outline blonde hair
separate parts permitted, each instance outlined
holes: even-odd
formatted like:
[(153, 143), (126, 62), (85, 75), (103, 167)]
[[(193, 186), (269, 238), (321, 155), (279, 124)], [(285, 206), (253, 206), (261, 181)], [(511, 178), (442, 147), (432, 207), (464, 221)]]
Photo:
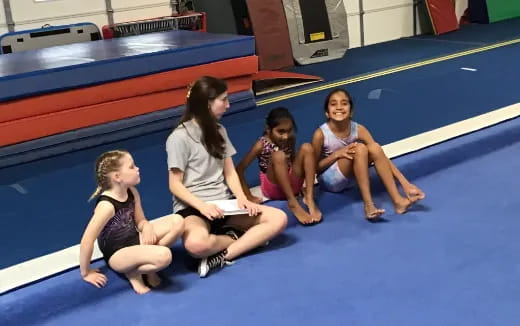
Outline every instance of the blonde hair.
[(93, 194), (90, 196), (89, 201), (98, 196), (104, 191), (108, 189), (112, 186), (109, 176), (110, 173), (115, 172), (120, 168), (120, 159), (125, 155), (130, 153), (125, 150), (113, 150), (104, 153), (99, 156), (96, 160), (95, 165), (95, 178), (97, 187)]

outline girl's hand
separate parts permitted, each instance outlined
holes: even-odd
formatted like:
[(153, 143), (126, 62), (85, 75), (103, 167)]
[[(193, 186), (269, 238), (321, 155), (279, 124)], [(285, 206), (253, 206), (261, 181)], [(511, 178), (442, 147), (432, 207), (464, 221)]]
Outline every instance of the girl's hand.
[(143, 245), (155, 245), (157, 242), (157, 237), (154, 229), (152, 224), (148, 222), (143, 226), (143, 228), (141, 234), (141, 240)]
[(355, 150), (357, 143), (354, 142), (334, 152), (336, 159), (345, 158), (351, 160), (353, 160), (353, 156), (356, 152)]
[(247, 209), (248, 211), (249, 216), (256, 216), (261, 213), (261, 206), (246, 199), (237, 199), (237, 203), (239, 208), (242, 209)]
[(99, 269), (92, 269), (94, 270), (89, 270), (89, 271), (86, 276), (82, 277), (84, 281), (93, 285), (98, 288), (104, 287), (107, 283), (107, 277), (102, 273), (101, 273)]
[(203, 206), (199, 209), (200, 213), (210, 220), (219, 219), (224, 217), (224, 211), (214, 204), (209, 204), (205, 203), (204, 206)]

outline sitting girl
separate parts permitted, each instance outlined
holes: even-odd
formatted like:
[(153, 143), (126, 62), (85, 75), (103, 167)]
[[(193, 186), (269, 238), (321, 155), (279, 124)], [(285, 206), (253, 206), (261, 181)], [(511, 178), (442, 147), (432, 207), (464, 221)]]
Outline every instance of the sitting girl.
[[(339, 192), (349, 187), (352, 183), (354, 176), (360, 191), (364, 204), (365, 216), (370, 221), (378, 221), (385, 210), (376, 207), (372, 199), (370, 188), (368, 167), (370, 163), (374, 164), (376, 170), (393, 202), (395, 211), (399, 214), (405, 213), (412, 204), (425, 197), (424, 193), (417, 187), (409, 182), (387, 157), (379, 144), (375, 142), (370, 133), (365, 127), (351, 120), (354, 108), (351, 96), (348, 92), (342, 89), (337, 89), (330, 92), (326, 98), (324, 108), (327, 121), (315, 131), (312, 142), (318, 164), (318, 180), (322, 189), (333, 192)], [(399, 181), (405, 193), (404, 198), (400, 193), (395, 182), (394, 177)]]
[[(248, 199), (258, 203), (262, 200), (252, 195), (244, 176), (245, 170), (256, 157), (257, 157), (260, 170), (261, 189), (264, 196), (270, 199), (279, 200), (288, 200), (288, 206), (300, 223), (307, 225), (316, 223), (321, 221), (322, 215), (314, 200), (313, 187), (315, 176), (315, 160), (312, 145), (308, 143), (303, 144), (295, 155), (295, 135), (296, 125), (292, 116), (286, 108), (280, 107), (270, 111), (266, 119), (266, 128), (263, 136), (259, 138), (237, 167), (237, 172), (239, 176), (245, 193)], [(306, 184), (304, 202), (308, 207), (308, 211), (301, 207), (296, 197), (301, 192), (304, 180)]]
[[(89, 269), (96, 237), (104, 259), (110, 268), (119, 273), (125, 274), (136, 293), (143, 294), (151, 290), (148, 286), (157, 287), (161, 281), (156, 272), (167, 267), (172, 262), (172, 254), (168, 247), (172, 244), (182, 235), (184, 228), (184, 220), (178, 215), (169, 215), (158, 219), (151, 223), (145, 218), (139, 194), (135, 187), (140, 181), (139, 169), (128, 152), (120, 150), (105, 152), (96, 160), (95, 169), (97, 188), (91, 199), (99, 195), (93, 215), (84, 232), (80, 245), (80, 270), (82, 278), (87, 282), (99, 288), (105, 286), (107, 282), (107, 277), (97, 269)], [(149, 285), (144, 283), (143, 275)]]

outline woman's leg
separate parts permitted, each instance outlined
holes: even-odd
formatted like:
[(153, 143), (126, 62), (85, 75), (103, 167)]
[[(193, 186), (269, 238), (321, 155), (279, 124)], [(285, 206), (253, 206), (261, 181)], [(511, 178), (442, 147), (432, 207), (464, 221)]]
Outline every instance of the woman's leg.
[(287, 217), (285, 213), (278, 209), (266, 206), (262, 206), (262, 213), (257, 216), (239, 215), (229, 216), (226, 222), (226, 226), (234, 229), (246, 231), (225, 249), (201, 260), (199, 267), (199, 276), (204, 277), (213, 269), (217, 267), (222, 267), (227, 264), (232, 264), (232, 260), (241, 255), (265, 243), (283, 230), (287, 223)]
[(234, 240), (230, 237), (226, 235), (218, 235), (210, 234), (210, 224), (204, 219), (195, 215), (185, 217), (185, 230), (183, 236), (184, 248), (193, 256), (197, 258), (202, 258), (210, 256), (227, 248)]
[(184, 245), (186, 249), (193, 257), (200, 258), (198, 269), (199, 276), (204, 277), (208, 274), (209, 270), (217, 266), (223, 266), (226, 260), (213, 258), (216, 257), (223, 257), (226, 251), (226, 248), (236, 240), (228, 235), (216, 235), (210, 233), (211, 227), (209, 221), (199, 216), (193, 215), (185, 217), (185, 229), (183, 237)]
[(322, 214), (315, 202), (314, 197), (314, 184), (316, 172), (316, 165), (313, 146), (309, 143), (304, 143), (300, 148), (293, 163), (293, 173), (298, 177), (305, 180), (304, 201), (309, 208), (309, 212), (314, 222), (320, 222), (322, 219)]
[(284, 230), (287, 224), (287, 216), (282, 210), (267, 206), (261, 205), (262, 213), (257, 216), (250, 216), (238, 215), (230, 216), (226, 222), (226, 225), (245, 231), (245, 232), (242, 236), (227, 247), (227, 252), (225, 256), (225, 260), (232, 260), (241, 255), (264, 244), (271, 239)]

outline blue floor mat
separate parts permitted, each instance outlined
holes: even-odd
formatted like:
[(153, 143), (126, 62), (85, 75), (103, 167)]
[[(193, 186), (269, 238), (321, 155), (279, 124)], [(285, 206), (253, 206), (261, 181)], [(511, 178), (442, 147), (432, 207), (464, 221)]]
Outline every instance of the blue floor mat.
[(202, 281), (189, 267), (189, 260), (178, 246), (174, 250), (175, 263), (162, 274), (168, 280), (163, 289), (141, 296), (135, 295), (124, 280), (109, 272), (109, 285), (101, 291), (81, 281), (77, 269), (4, 295), (0, 299), (0, 325), (71, 325), (88, 323), (150, 325), (167, 321), (187, 325), (205, 324), (290, 325), (433, 325), (514, 325), (520, 316), (517, 304), (520, 293), (517, 254), (520, 248), (516, 240), (520, 221), (517, 217), (520, 204), (512, 195), (517, 187), (516, 171), (520, 168), (520, 160), (511, 159), (520, 156), (520, 119), (514, 120), (396, 159), (395, 163), (417, 177), (412, 180), (426, 191), (427, 198), (405, 215), (394, 215), (386, 193), (376, 190), (375, 202), (387, 210), (388, 223), (370, 224), (362, 218), (362, 207), (354, 191), (337, 194), (320, 194), (319, 201), (325, 216), (325, 221), (315, 227), (300, 227), (293, 224), (269, 246), (241, 259), (234, 265), (214, 273)]

